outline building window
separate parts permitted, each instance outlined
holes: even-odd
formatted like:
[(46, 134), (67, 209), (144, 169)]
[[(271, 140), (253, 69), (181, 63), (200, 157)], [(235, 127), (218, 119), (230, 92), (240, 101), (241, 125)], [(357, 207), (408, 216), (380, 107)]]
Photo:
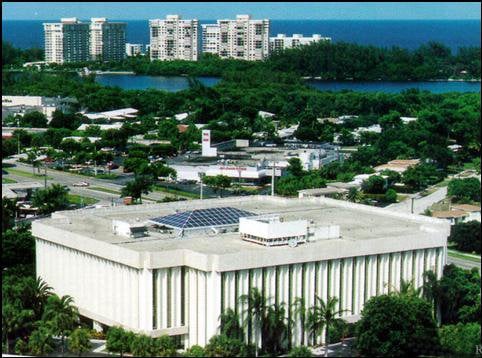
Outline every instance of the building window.
[(159, 28), (155, 27), (151, 28), (151, 36), (154, 37), (158, 37), (159, 35)]
[(263, 29), (262, 24), (256, 24), (255, 27), (255, 34), (258, 35), (262, 35)]
[(257, 49), (261, 49), (262, 47), (262, 41), (257, 40), (256, 42), (255, 40), (255, 48)]
[(222, 33), (221, 36), (221, 43), (228, 43), (228, 33)]

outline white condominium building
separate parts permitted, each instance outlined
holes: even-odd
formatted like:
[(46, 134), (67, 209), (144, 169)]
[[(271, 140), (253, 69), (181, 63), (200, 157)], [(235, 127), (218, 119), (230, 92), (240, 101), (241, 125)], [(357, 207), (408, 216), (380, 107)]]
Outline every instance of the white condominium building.
[(179, 15), (167, 15), (165, 20), (156, 19), (149, 20), (150, 32), (150, 56), (151, 60), (181, 60), (196, 61), (198, 58), (198, 20), (182, 20)]
[(77, 18), (62, 18), (60, 23), (44, 23), (45, 49), (45, 61), (48, 63), (58, 63), (71, 62), (86, 61), (90, 60), (89, 37), (89, 24), (80, 22)]
[(217, 24), (210, 24), (202, 25), (203, 52), (216, 54), (222, 58), (232, 58), (252, 61), (255, 60), (262, 60), (268, 56), (269, 52), (269, 29), (270, 23), (268, 19), (260, 20), (254, 20), (248, 15), (237, 15), (236, 20), (217, 20)]
[(279, 34), (275, 37), (269, 37), (269, 44), (270, 52), (275, 52), (281, 50), (298, 47), (304, 45), (308, 45), (312, 43), (324, 41), (331, 41), (331, 37), (323, 37), (318, 34), (314, 34), (310, 37), (305, 37), (301, 34), (293, 34), (292, 37), (288, 37), (284, 34)]
[[(365, 303), (372, 297), (399, 289), (401, 280), (412, 281), (417, 288), (423, 286), (423, 272), (432, 269), (440, 279), (445, 264), (450, 223), (433, 218), (394, 212), (384, 209), (325, 198), (291, 199), (267, 196), (240, 197), (56, 212), (49, 218), (33, 221), (31, 230), (36, 238), (36, 272), (60, 295), (71, 295), (81, 315), (108, 326), (119, 325), (133, 331), (155, 336), (166, 334), (179, 337), (184, 346), (205, 345), (213, 335), (219, 334), (219, 316), (230, 307), (240, 315), (240, 325), (246, 322), (246, 307), (238, 298), (256, 286), (271, 303), (285, 303), (289, 313), (297, 297), (303, 297), (308, 307), (315, 305), (315, 298), (338, 297), (343, 318), (356, 322)], [(293, 328), (292, 344), (300, 345), (302, 328), (298, 320)], [(247, 329), (246, 340), (254, 343), (254, 338)]]
[(108, 22), (106, 18), (91, 18), (90, 29), (90, 54), (92, 60), (115, 61), (121, 60), (125, 58), (126, 28), (126, 23), (114, 22)]
[(126, 43), (125, 48), (126, 55), (129, 57), (134, 56), (136, 56), (142, 54), (143, 45), (141, 44), (136, 44)]

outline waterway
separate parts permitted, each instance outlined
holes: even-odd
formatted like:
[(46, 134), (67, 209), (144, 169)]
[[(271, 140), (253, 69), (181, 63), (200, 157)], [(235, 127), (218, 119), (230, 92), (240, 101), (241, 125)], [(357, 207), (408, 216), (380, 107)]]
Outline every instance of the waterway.
[[(335, 91), (350, 90), (364, 92), (374, 92), (397, 93), (408, 89), (415, 88), (421, 90), (426, 90), (435, 93), (460, 92), (480, 92), (481, 84), (477, 81), (472, 82), (466, 81), (420, 81), (414, 82), (376, 81), (334, 81), (306, 80), (307, 84), (321, 91)], [(122, 74), (102, 74), (96, 76), (96, 80), (103, 85), (108, 86), (117, 86), (123, 89), (131, 90), (138, 89), (157, 89), (171, 92), (175, 92), (189, 88), (188, 78), (181, 76), (157, 76)], [(216, 77), (200, 77), (198, 78), (204, 85), (212, 87), (221, 80)]]

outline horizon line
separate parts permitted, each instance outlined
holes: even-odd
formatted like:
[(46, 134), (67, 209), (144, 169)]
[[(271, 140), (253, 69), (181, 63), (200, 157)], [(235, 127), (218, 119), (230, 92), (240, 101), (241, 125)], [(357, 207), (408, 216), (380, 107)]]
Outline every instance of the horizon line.
[[(271, 21), (477, 21), (481, 22), (481, 19), (469, 19), (471, 18), (463, 19), (456, 18), (452, 19), (321, 19), (296, 19), (292, 18), (280, 19), (272, 19), (259, 17), (258, 19), (267, 19)], [(59, 20), (66, 17), (59, 17), (61, 18), (49, 19), (2, 19), (2, 21), (52, 21)], [(105, 16), (96, 16), (99, 17), (106, 17), (107, 19), (127, 21), (139, 21), (155, 19), (162, 19), (158, 17), (154, 18), (137, 18), (129, 19), (113, 18)], [(214, 19), (202, 19), (194, 17), (191, 19), (202, 20), (217, 20), (222, 18)], [(78, 17), (79, 20), (85, 19), (89, 19), (93, 17), (92, 15), (91, 17), (85, 18)], [(221, 19), (227, 19), (226, 17)]]

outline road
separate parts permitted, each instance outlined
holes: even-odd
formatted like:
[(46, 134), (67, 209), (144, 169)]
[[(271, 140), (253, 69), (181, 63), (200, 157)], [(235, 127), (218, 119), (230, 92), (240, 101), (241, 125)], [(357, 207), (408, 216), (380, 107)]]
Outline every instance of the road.
[[(93, 186), (115, 191), (120, 193), (123, 186), (112, 182), (116, 180), (98, 179), (92, 177), (88, 177), (70, 173), (53, 170), (47, 170), (47, 177), (53, 178), (48, 180), (47, 184), (56, 183), (68, 186), (71, 193), (95, 198), (101, 201), (99, 204), (110, 204), (113, 199), (118, 199), (121, 194), (108, 193), (91, 189)], [(161, 192), (150, 192), (142, 202), (147, 202), (161, 200), (168, 195)], [(25, 181), (32, 181), (43, 182), (44, 178), (40, 177), (37, 179), (19, 176), (12, 173), (8, 176), (20, 182)], [(26, 164), (17, 162), (14, 169), (32, 174), (32, 167)], [(74, 187), (73, 184), (80, 181), (84, 181), (89, 183), (90, 187)]]
[(469, 270), (475, 267), (478, 268), (479, 272), (481, 272), (481, 262), (477, 263), (473, 261), (451, 256), (449, 252), (447, 259), (447, 263), (449, 264), (453, 264), (464, 269), (468, 269)]
[(441, 201), (446, 197), (447, 193), (447, 187), (441, 187), (433, 193), (424, 197), (419, 198), (417, 194), (410, 195), (406, 200), (399, 203), (391, 204), (385, 208), (396, 212), (407, 213), (411, 213), (412, 197), (414, 202), (413, 204), (414, 208), (413, 213), (418, 214), (422, 214), (428, 208), (435, 203)]

